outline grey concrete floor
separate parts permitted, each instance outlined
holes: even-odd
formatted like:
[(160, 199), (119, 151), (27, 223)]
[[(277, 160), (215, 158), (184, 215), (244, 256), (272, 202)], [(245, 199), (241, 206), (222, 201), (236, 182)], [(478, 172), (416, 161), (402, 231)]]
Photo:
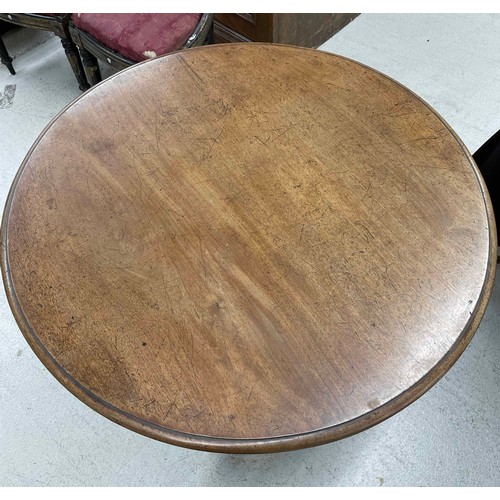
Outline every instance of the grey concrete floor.
[[(500, 284), (497, 278), (493, 296), (480, 327), (467, 350), (441, 381), (415, 403), (380, 425), (348, 439), (315, 448), (282, 454), (241, 456), (213, 454), (183, 449), (151, 440), (112, 423), (77, 400), (52, 377), (28, 347), (13, 318), (2, 289), (0, 299), (0, 486), (340, 486), (500, 486)], [(430, 103), (459, 134), (472, 152), (500, 127), (500, 15), (367, 15), (362, 15), (321, 47), (325, 50), (345, 55), (375, 68), (402, 82)], [(4, 204), (10, 184), (26, 152), (48, 121), (80, 93), (57, 38), (31, 31), (21, 30), (7, 34), (3, 39), (13, 55), (17, 76), (10, 76), (4, 66), (0, 66), (0, 93), (8, 85), (17, 85), (12, 105), (0, 109), (0, 203)], [(113, 72), (105, 67), (105, 76)]]

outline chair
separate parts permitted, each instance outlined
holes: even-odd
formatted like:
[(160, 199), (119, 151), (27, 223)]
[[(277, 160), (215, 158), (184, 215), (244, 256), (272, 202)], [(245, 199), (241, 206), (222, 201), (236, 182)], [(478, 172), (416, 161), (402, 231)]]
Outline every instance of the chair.
[(213, 14), (72, 14), (69, 29), (72, 39), (79, 49), (81, 57), (90, 85), (94, 85), (102, 80), (98, 60), (105, 61), (112, 66), (119, 69), (123, 69), (139, 62), (175, 51), (205, 44), (212, 42), (213, 26)]
[[(59, 36), (69, 62), (78, 82), (80, 90), (87, 90), (90, 86), (87, 81), (83, 67), (76, 47), (70, 36), (68, 26), (70, 19), (70, 14), (33, 14), (15, 13), (9, 14), (1, 13), (0, 20), (24, 27), (50, 31)], [(2, 55), (2, 63), (3, 61), (3, 53)]]

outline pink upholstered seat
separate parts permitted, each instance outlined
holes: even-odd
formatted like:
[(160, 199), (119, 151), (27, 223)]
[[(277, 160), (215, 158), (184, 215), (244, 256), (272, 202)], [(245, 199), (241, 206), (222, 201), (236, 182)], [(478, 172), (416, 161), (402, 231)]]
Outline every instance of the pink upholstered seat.
[(134, 61), (141, 61), (180, 49), (195, 29), (201, 17), (201, 14), (85, 14), (72, 14), (72, 21), (76, 27), (87, 32), (107, 47)]

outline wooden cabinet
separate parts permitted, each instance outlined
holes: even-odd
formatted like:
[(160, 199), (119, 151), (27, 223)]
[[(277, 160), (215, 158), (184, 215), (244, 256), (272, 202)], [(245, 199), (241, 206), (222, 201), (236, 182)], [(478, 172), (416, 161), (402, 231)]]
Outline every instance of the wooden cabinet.
[(352, 13), (322, 14), (275, 14), (271, 13), (253, 14), (215, 14), (214, 31), (215, 43), (236, 42), (269, 42), (289, 44), (316, 48), (345, 26), (360, 14)]

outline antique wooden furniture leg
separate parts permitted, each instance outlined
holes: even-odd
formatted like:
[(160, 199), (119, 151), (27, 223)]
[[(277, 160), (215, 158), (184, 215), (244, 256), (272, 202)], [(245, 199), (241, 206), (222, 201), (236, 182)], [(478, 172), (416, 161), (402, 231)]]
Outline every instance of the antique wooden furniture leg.
[(85, 70), (86, 75), (91, 87), (98, 83), (102, 80), (102, 78), (99, 66), (98, 59), (86, 49), (80, 46), (80, 54)]
[(79, 85), (80, 90), (84, 91), (90, 88), (90, 86), (86, 79), (82, 63), (80, 60), (77, 48), (70, 36), (68, 24), (70, 19), (70, 14), (40, 14), (18, 13), (0, 13), (0, 20), (23, 27), (42, 30), (51, 31), (60, 38), (68, 60)]
[(87, 80), (83, 66), (76, 46), (72, 40), (68, 38), (61, 38), (61, 42), (68, 60), (71, 66), (75, 76), (78, 82), (80, 90), (84, 91), (89, 89), (90, 85)]
[(15, 71), (12, 64), (12, 59), (9, 55), (1, 37), (0, 38), (0, 55), (2, 64), (4, 64), (9, 70), (12, 75), (15, 75)]

